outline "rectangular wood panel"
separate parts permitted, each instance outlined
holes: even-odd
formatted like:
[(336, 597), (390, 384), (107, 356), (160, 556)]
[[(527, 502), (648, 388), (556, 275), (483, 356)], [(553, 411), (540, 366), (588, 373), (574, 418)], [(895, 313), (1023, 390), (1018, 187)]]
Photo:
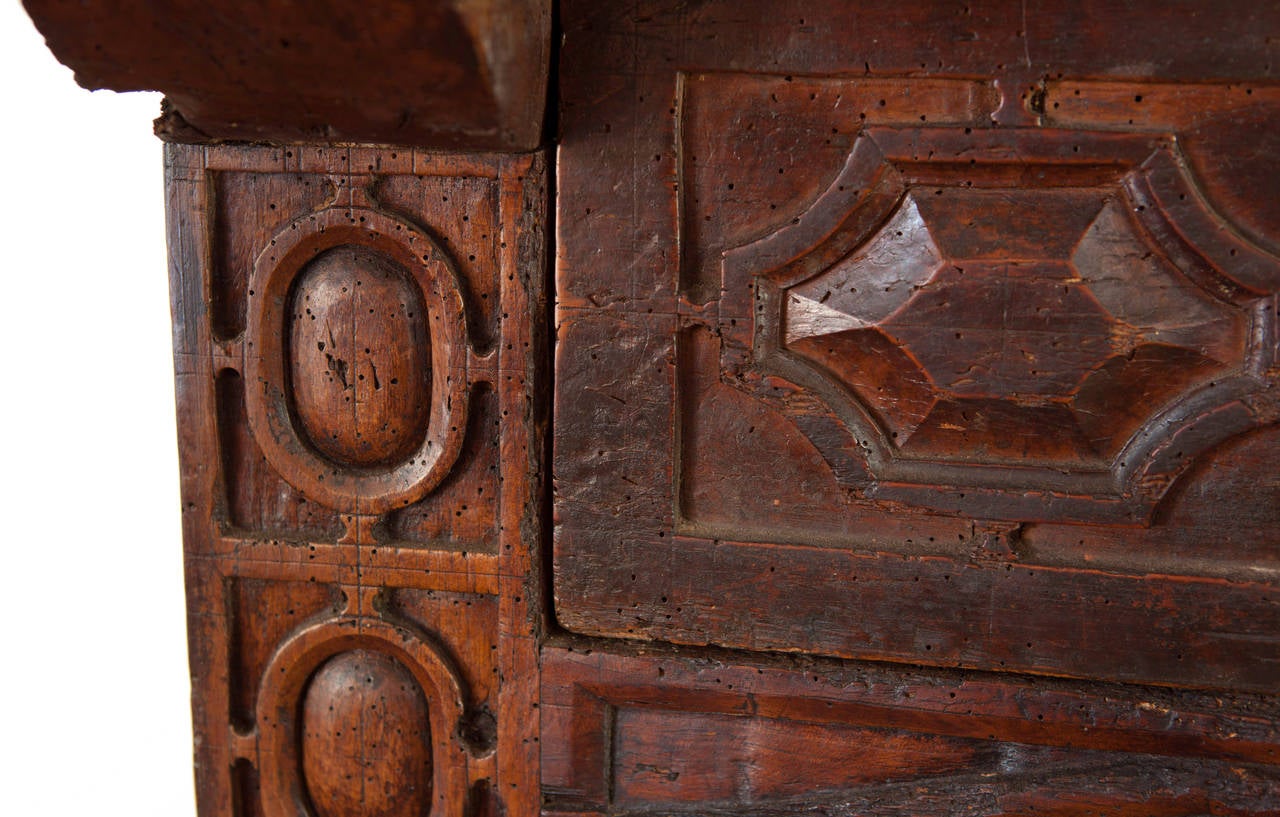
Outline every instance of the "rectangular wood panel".
[(536, 562), (543, 413), (535, 403), (543, 344), (543, 164), (540, 155), (455, 157), (398, 149), (317, 146), (229, 147), (169, 145), (166, 155), (188, 590), (201, 814), (281, 816), (309, 813), (533, 814), (537, 809), (536, 639), (540, 630)]
[[(555, 610), (572, 633), (1167, 685), (1274, 692), (1280, 666), (1280, 505), (1271, 464), (1280, 456), (1277, 348), (1280, 213), (1269, 191), (1280, 178), (1280, 90), (1271, 79), (1273, 11), (1242, 3), (1203, 38), (1194, 20), (1148, 4), (1126, 8), (1032, 4), (948, 9), (927, 4), (653, 3), (636, 12), (566, 3), (557, 262)], [(1163, 26), (1160, 39), (1133, 36), (1137, 23)]]
[(822, 814), (1082, 814), (1187, 815), (1207, 813), (1266, 815), (1278, 808), (1275, 721), (1267, 722), (1270, 707), (1244, 695), (1231, 701), (1187, 693), (1155, 693), (1127, 702), (1120, 689), (966, 676), (956, 673), (896, 672), (822, 662), (801, 662), (689, 651), (609, 650), (553, 645), (543, 651), (543, 786), (551, 814), (655, 814), (696, 808), (700, 814), (786, 815), (800, 809)]
[[(267, 817), (382, 813), (455, 817), (700, 814), (1249, 815), (1280, 812), (1280, 482), (1280, 209), (1273, 191), (1280, 178), (1280, 12), (1236, 2), (1210, 20), (1164, 4), (1003, 0), (988, 5), (719, 0), (617, 4), (564, 0), (554, 168), (541, 154), (446, 153), (359, 144), (172, 145), (166, 150), (189, 603), (202, 812)], [(555, 304), (548, 312), (544, 239), (554, 226)], [(547, 213), (546, 173), (555, 172), (555, 214)]]

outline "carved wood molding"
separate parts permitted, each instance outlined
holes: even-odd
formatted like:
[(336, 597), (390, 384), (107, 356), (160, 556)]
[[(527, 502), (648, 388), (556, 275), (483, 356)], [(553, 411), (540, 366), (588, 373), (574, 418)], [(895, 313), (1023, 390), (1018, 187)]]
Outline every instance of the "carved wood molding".
[[(1280, 99), (1270, 74), (1274, 12), (1248, 6), (1201, 38), (1191, 17), (1171, 19), (1160, 10), (1053, 4), (940, 10), (927, 4), (738, 5), (712, 0), (689, 10), (648, 3), (646, 15), (623, 17), (584, 2), (569, 4), (561, 98), (565, 143), (558, 154), (555, 603), (558, 622), (583, 636), (646, 640), (1096, 679), (1263, 691), (1275, 688), (1277, 513), (1267, 464), (1280, 452), (1277, 350), (1280, 209), (1260, 181), (1278, 178), (1273, 135)], [(1155, 14), (1170, 31), (1168, 42), (1132, 38)], [(889, 18), (901, 34), (847, 37), (875, 31)], [(1236, 30), (1256, 10), (1258, 30)]]
[(551, 643), (543, 650), (543, 784), (551, 815), (644, 815), (693, 809), (710, 815), (850, 814), (980, 815), (1075, 814), (1077, 807), (1186, 817), (1215, 811), (1259, 817), (1277, 808), (1276, 724), (1259, 716), (1268, 705), (1253, 698), (1231, 699), (1165, 691), (1132, 703), (1117, 691), (1009, 680), (990, 685), (982, 678), (812, 663), (800, 666), (780, 656), (754, 659), (723, 651), (707, 657), (676, 649), (601, 650), (594, 644)]
[(25, 6), (56, 56), (75, 71), (78, 83), (92, 89), (164, 91), (170, 105), (156, 128), (160, 136), (181, 141), (361, 142), (475, 150), (531, 150), (541, 142), (550, 54), (551, 0), (382, 0), (374, 2), (245, 3), (233, 9), (196, 0), (143, 4), (113, 2), (85, 4), (63, 0), (25, 0)]
[[(1280, 459), (1280, 170), (1280, 84), (1271, 79), (1278, 11), (1241, 1), (1208, 38), (1166, 3), (1012, 2), (953, 7), (888, 0), (565, 1), (554, 221), (547, 211), (547, 164), (537, 145), (550, 55), (550, 2), (452, 0), (296, 7), (267, 2), (232, 20), (218, 3), (123, 11), (30, 0), (55, 49), (91, 84), (166, 89), (166, 171), (200, 805), (206, 815), (281, 817), (379, 813), (463, 817), (842, 814), (1272, 814), (1280, 807), (1277, 671), (1280, 515), (1273, 464)], [(556, 225), (556, 310), (547, 313), (544, 241)], [(1133, 37), (1137, 25), (1167, 27), (1168, 42)], [(543, 454), (552, 412), (556, 451)]]
[[(1280, 259), (1241, 236), (1205, 201), (1173, 141), (1141, 133), (1035, 130), (993, 131), (959, 138), (951, 128), (867, 128), (832, 185), (789, 225), (751, 244), (725, 250), (719, 316), (755, 317), (754, 358), (759, 370), (804, 385), (834, 409), (866, 452), (867, 472), (845, 477), (875, 497), (954, 509), (958, 490), (991, 496), (992, 513), (1025, 519), (1090, 519), (1146, 523), (1173, 482), (1202, 453), (1231, 437), (1265, 425), (1273, 410), (1268, 373), (1274, 365), (1272, 295), (1280, 285)], [(742, 280), (753, 281), (754, 305), (739, 297)], [(744, 376), (725, 360), (729, 380)]]
[(457, 815), (537, 812), (537, 641), (542, 625), (536, 554), (542, 511), (538, 476), (544, 411), (536, 404), (542, 356), (544, 167), (541, 155), (446, 155), (411, 149), (168, 145), (166, 149), (173, 305), (191, 640), (201, 813), (263, 815), (367, 813)]

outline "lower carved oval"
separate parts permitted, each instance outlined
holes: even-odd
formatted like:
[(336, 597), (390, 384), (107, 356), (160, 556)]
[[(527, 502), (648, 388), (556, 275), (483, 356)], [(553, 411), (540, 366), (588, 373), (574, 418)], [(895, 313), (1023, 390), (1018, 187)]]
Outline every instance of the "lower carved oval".
[(306, 687), (302, 704), (301, 762), (304, 784), (316, 817), (421, 817), (431, 812), (432, 758), (428, 700), (411, 672), (394, 658), (374, 650), (353, 650), (333, 656), (316, 670)]

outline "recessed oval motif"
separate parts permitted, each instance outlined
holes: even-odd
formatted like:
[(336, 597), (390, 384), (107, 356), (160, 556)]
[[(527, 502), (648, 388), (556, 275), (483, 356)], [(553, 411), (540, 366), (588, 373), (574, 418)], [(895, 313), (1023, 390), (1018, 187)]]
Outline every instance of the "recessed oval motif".
[(318, 668), (307, 685), (302, 704), (301, 764), (304, 784), (317, 817), (422, 817), (430, 812), (433, 764), (428, 701), (410, 670), (389, 655), (372, 650), (353, 650), (336, 654)]
[(427, 317), (421, 291), (402, 268), (388, 256), (360, 245), (345, 245), (322, 252), (301, 270), (290, 293), (288, 359), (289, 393), (300, 431), (320, 454), (347, 468), (391, 465), (413, 453), (426, 431), (431, 401), (431, 357)]
[(249, 281), (247, 327), (243, 338), (246, 415), (253, 436), (271, 467), (308, 498), (348, 514), (375, 515), (413, 503), (437, 486), (458, 459), (467, 426), (470, 353), (462, 294), (448, 255), (431, 237), (412, 224), (371, 209), (334, 207), (300, 218), (276, 234), (258, 256)]

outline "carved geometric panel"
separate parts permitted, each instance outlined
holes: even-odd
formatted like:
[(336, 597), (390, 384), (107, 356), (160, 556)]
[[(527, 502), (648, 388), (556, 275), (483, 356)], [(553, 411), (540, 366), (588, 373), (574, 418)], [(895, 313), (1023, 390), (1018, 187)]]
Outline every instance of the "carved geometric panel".
[[(725, 255), (726, 282), (750, 276), (756, 258), (789, 258), (782, 266), (759, 271), (755, 359), (761, 367), (810, 387), (842, 417), (866, 452), (872, 478), (903, 484), (876, 493), (930, 506), (929, 493), (961, 486), (1018, 491), (1042, 487), (1077, 497), (1066, 513), (1078, 515), (1094, 497), (1093, 517), (1145, 521), (1184, 462), (1159, 462), (1158, 451), (1203, 416), (1268, 389), (1261, 372), (1273, 352), (1262, 342), (1272, 318), (1228, 271), (1209, 266), (1212, 278), (1161, 247), (1158, 230), (1170, 214), (1143, 204), (1142, 191), (1161, 170), (1177, 163), (1173, 146), (1149, 138), (1026, 130), (971, 139), (985, 155), (957, 165), (952, 134), (944, 129), (870, 130), (862, 138), (840, 178), (795, 225)], [(827, 236), (840, 224), (876, 225), (864, 235), (847, 226), (837, 238), (806, 249), (804, 235)], [(1027, 518), (1060, 516), (1046, 502), (1014, 502)], [(1216, 436), (1202, 434), (1187, 458), (1241, 429), (1230, 425)], [(1013, 174), (1008, 156), (1033, 156)], [(859, 178), (867, 166), (878, 176)]]
[[(491, 171), (472, 172), (464, 164), (457, 175), (412, 174), (413, 153), (389, 151), (354, 175), (320, 172), (341, 161), (341, 152), (302, 147), (281, 153), (276, 167), (219, 169), (211, 173), (215, 223), (210, 279), (212, 328), (227, 366), (220, 371), (218, 393), (228, 528), (263, 535), (327, 539), (344, 534), (391, 542), (422, 543), (458, 539), (491, 551), (497, 534), (491, 498), (498, 493), (496, 450), (481, 430), (498, 422), (490, 372), (499, 317), (500, 284), (495, 269), (504, 251), (499, 219), (499, 185)], [(286, 172), (294, 165), (313, 172)]]
[(341, 617), (318, 622), (294, 632), (276, 651), (262, 681), (255, 734), (259, 745), (263, 813), (269, 817), (297, 815), (299, 795), (317, 817), (355, 813), (463, 815), (474, 756), (462, 739), (464, 694), (449, 658), (412, 630), (370, 617)]
[(283, 815), (535, 813), (536, 694), (524, 679), (536, 658), (531, 632), (537, 595), (526, 587), (537, 523), (533, 470), (541, 451), (528, 407), (537, 381), (542, 254), (542, 157), (441, 156), (406, 149), (310, 146), (263, 147), (171, 145), (167, 150), (178, 393), (200, 806), (210, 814)]
[(230, 638), (226, 646), (234, 750), (253, 771), (252, 785), (244, 774), (232, 784), (236, 798), (267, 814), (293, 814), (288, 804), (301, 795), (311, 815), (372, 811), (389, 814), (452, 814), (488, 787), (469, 793), (478, 779), (488, 775), (497, 736), (497, 599), (487, 595), (405, 589), (382, 591), (375, 608), (384, 612), (369, 616), (352, 615), (352, 590), (312, 583), (236, 578), (226, 581)]
[[(1238, 111), (1248, 95), (1251, 121), (1280, 121), (1280, 99), (1271, 86), (1072, 79), (1073, 55), (1062, 54), (1061, 78), (1041, 86), (1012, 65), (960, 49), (948, 71), (890, 48), (864, 67), (815, 30), (793, 29), (824, 44), (778, 69), (717, 20), (705, 41), (678, 37), (687, 52), (648, 42), (635, 73), (596, 53), (566, 95), (567, 127), (578, 136), (560, 154), (556, 413), (556, 619), (570, 631), (591, 635), (1112, 680), (1251, 690), (1274, 687), (1277, 484), (1266, 475), (1275, 444), (1280, 258), (1267, 231), (1269, 204), (1224, 193), (1237, 176), (1231, 140), (1195, 117), (1193, 110)], [(917, 23), (953, 45), (951, 22), (921, 11)], [(1248, 168), (1276, 179), (1275, 163), (1249, 153)], [(610, 31), (614, 22), (589, 15), (582, 25)]]

